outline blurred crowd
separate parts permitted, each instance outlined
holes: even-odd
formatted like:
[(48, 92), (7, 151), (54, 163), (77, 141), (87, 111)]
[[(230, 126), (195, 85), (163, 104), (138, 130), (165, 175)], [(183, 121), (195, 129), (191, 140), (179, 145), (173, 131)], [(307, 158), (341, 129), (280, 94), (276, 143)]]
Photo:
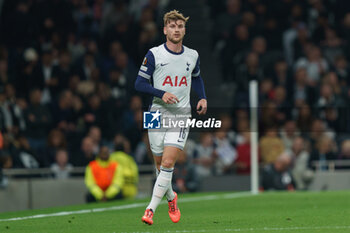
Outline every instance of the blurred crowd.
[[(115, 151), (123, 151), (132, 156), (137, 164), (151, 164), (152, 160), (146, 132), (142, 130), (142, 110), (148, 103), (133, 88), (139, 65), (148, 49), (163, 42), (162, 19), (168, 0), (6, 0), (0, 2), (0, 115), (0, 164), (6, 168), (68, 167), (85, 166), (95, 158), (103, 144)], [(291, 183), (294, 188), (304, 189), (311, 178), (313, 169), (328, 169), (327, 160), (350, 159), (350, 130), (348, 105), (350, 101), (350, 67), (349, 63), (350, 45), (350, 6), (347, 0), (207, 0), (213, 25), (212, 30), (212, 52), (220, 59), (223, 88), (231, 87), (235, 89), (232, 112), (221, 116), (222, 127), (219, 131), (201, 133), (198, 140), (190, 140), (174, 174), (179, 176), (178, 190), (194, 190), (198, 188), (198, 179), (212, 175), (231, 174), (250, 174), (250, 150), (248, 84), (250, 80), (259, 80), (259, 160), (265, 166), (262, 171), (263, 177), (280, 176), (281, 184), (262, 183), (263, 188), (289, 189)], [(188, 179), (192, 185), (186, 187), (183, 181)]]
[[(221, 1), (209, 1), (214, 26), (212, 31), (213, 51), (221, 61), (221, 68), (224, 84), (223, 89), (230, 87), (235, 88), (233, 118), (233, 132), (250, 130), (247, 122), (249, 101), (248, 84), (250, 80), (259, 80), (259, 150), (260, 160), (265, 166), (262, 172), (262, 188), (288, 189), (290, 183), (299, 188), (305, 188), (305, 182), (310, 180), (314, 169), (327, 170), (330, 166), (328, 161), (350, 159), (349, 153), (350, 131), (348, 106), (350, 102), (350, 68), (349, 63), (350, 55), (350, 2), (343, 0), (283, 0), (279, 1), (267, 0), (225, 0)], [(236, 162), (239, 172), (242, 155), (249, 153), (249, 147), (243, 147), (250, 141), (246, 136), (242, 143), (233, 144), (238, 154)], [(271, 176), (276, 176), (289, 185), (271, 184), (264, 182), (273, 180)]]
[(0, 93), (1, 165), (7, 168), (30, 168), (47, 167), (70, 163), (74, 166), (84, 166), (94, 159), (101, 145), (106, 145), (113, 150), (122, 150), (133, 155), (139, 164), (150, 163), (144, 132), (141, 131), (142, 107), (147, 105), (133, 88), (139, 65), (149, 48), (161, 43), (162, 18), (167, 1), (157, 0), (137, 0), (133, 1), (119, 0), (54, 0), (50, 1), (34, 0), (0, 0)]

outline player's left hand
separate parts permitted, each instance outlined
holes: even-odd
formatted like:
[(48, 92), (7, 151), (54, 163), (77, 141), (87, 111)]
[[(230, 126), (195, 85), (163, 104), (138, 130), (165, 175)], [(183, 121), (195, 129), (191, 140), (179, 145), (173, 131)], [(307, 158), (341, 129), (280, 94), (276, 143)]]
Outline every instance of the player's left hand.
[(203, 99), (199, 100), (199, 101), (197, 105), (197, 112), (199, 115), (203, 115), (206, 114), (207, 108), (207, 101), (206, 99)]

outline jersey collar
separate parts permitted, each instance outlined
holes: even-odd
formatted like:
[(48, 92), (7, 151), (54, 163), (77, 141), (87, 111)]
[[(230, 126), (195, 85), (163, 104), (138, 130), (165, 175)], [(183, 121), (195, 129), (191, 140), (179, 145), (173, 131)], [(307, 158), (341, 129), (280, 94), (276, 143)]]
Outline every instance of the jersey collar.
[(164, 45), (164, 46), (166, 50), (170, 53), (175, 55), (179, 55), (183, 53), (184, 51), (184, 47), (182, 44), (182, 50), (178, 53), (171, 51), (167, 46), (165, 42)]

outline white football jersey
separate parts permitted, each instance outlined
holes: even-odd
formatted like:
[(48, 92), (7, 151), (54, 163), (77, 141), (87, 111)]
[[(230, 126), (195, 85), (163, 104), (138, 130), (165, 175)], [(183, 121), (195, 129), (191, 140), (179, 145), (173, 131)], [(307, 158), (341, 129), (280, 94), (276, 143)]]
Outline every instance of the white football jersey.
[(197, 77), (200, 75), (199, 62), (199, 56), (197, 51), (184, 46), (180, 53), (173, 52), (167, 48), (165, 43), (157, 47), (150, 49), (145, 58), (140, 68), (139, 75), (142, 77), (149, 79), (154, 88), (174, 94), (179, 100), (179, 102), (175, 104), (165, 104), (160, 98), (156, 97), (153, 98), (151, 109), (163, 109), (167, 111), (174, 112), (173, 110), (183, 112), (183, 110), (187, 108), (186, 112), (190, 111), (190, 101), (191, 81), (191, 77)]

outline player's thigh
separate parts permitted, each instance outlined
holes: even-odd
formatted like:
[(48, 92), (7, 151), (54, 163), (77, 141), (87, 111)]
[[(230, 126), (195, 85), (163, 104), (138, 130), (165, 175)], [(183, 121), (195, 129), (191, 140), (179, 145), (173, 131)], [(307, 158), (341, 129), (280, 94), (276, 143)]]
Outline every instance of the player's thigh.
[(173, 129), (166, 132), (164, 140), (164, 148), (162, 161), (161, 165), (165, 167), (173, 167), (175, 164), (181, 151), (184, 149), (188, 137), (189, 129), (187, 128), (182, 128), (180, 129)]
[(148, 130), (148, 134), (150, 146), (150, 148), (155, 158), (157, 156), (162, 156), (163, 152), (164, 144), (164, 140), (165, 132), (161, 130)]

